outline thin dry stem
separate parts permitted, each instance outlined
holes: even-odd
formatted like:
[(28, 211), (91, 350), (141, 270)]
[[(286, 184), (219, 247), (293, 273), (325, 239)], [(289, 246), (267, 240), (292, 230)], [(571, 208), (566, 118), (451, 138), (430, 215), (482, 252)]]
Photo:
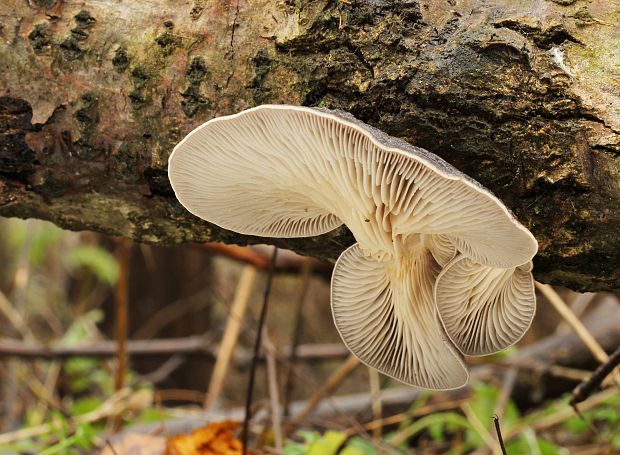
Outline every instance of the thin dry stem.
[(276, 350), (268, 335), (267, 330), (265, 330), (263, 341), (263, 347), (265, 351), (266, 359), (269, 394), (271, 411), (272, 427), (274, 437), (275, 447), (278, 453), (282, 453), (283, 441), (283, 436), (281, 418), (281, 412), (278, 389), (276, 358)]
[(205, 410), (210, 410), (219, 397), (225, 381), (228, 368), (232, 358), (241, 326), (256, 278), (257, 272), (255, 267), (251, 265), (246, 265), (242, 270), (228, 318), (227, 323), (209, 385), (204, 406)]
[(333, 372), (325, 382), (307, 401), (304, 409), (292, 418), (288, 426), (292, 427), (302, 421), (310, 415), (323, 398), (331, 394), (348, 376), (360, 363), (357, 357), (350, 355), (345, 362), (340, 365), (337, 370)]
[[(572, 298), (569, 303), (569, 307), (575, 316), (579, 318), (584, 312), (587, 308), (594, 300), (597, 295), (596, 293), (582, 293), (584, 294), (573, 293)], [(569, 332), (571, 329), (566, 321), (562, 321), (556, 328), (555, 333), (561, 334)]]
[(21, 315), (13, 306), (4, 293), (0, 289), (0, 313), (4, 315), (17, 332), (25, 339), (34, 339), (34, 337), (28, 326)]
[(306, 259), (301, 264), (300, 285), (296, 301), (296, 305), (293, 313), (296, 317), (292, 334), (291, 349), (286, 369), (286, 376), (284, 400), (284, 415), (288, 417), (290, 403), (292, 399), (294, 387), (294, 370), (297, 359), (297, 349), (301, 339), (303, 324), (303, 305), (306, 298), (309, 287), (312, 270), (313, 261)]
[[(517, 426), (511, 428), (507, 435), (505, 435), (505, 439), (509, 440), (519, 434), (527, 428), (530, 427), (535, 430), (542, 431), (563, 423), (569, 418), (574, 415), (574, 410), (564, 400), (560, 400), (556, 405), (560, 406), (558, 410), (548, 415), (544, 410), (540, 412), (540, 418), (536, 415), (527, 417), (521, 420)], [(585, 411), (595, 407), (617, 394), (616, 389), (607, 389), (592, 396), (580, 404), (580, 410)]]
[[(547, 299), (587, 347), (596, 359), (601, 363), (605, 363), (609, 358), (609, 356), (579, 319), (574, 314), (553, 288), (549, 285), (536, 282), (536, 287)], [(615, 373), (612, 377), (616, 386), (620, 388), (620, 378)]]
[(479, 434), (485, 442), (488, 448), (492, 450), (494, 454), (501, 453), (501, 448), (499, 444), (493, 437), (490, 432), (483, 424), (478, 418), (475, 414), (469, 403), (464, 403), (461, 407), (466, 417), (470, 423)]
[[(372, 368), (368, 367), (371, 401), (371, 405), (373, 417), (374, 420), (380, 420), (382, 416), (382, 410), (381, 393), (379, 372)], [(372, 430), (373, 437), (377, 442), (382, 438), (382, 427), (378, 426)]]
[(518, 367), (512, 366), (505, 371), (501, 389), (500, 394), (495, 407), (494, 413), (501, 422), (503, 417), (505, 409), (507, 405), (515, 385), (518, 373)]
[(128, 310), (127, 306), (128, 292), (129, 254), (130, 240), (122, 238), (117, 241), (117, 257), (119, 264), (119, 273), (115, 296), (116, 318), (117, 339), (118, 343), (116, 356), (117, 360), (115, 379), (115, 390), (118, 391), (124, 387), (124, 379), (127, 361), (127, 355), (126, 351), (128, 327)]
[(263, 329), (266, 319), (269, 300), (273, 278), (278, 249), (274, 247), (266, 284), (263, 296), (263, 302), (259, 318), (253, 354), (248, 383), (248, 387), (246, 395), (245, 412), (242, 433), (242, 454), (247, 455), (249, 432), (249, 424), (251, 417), (251, 408), (256, 367), (258, 362), (259, 355), (262, 344), (262, 337)]
[[(401, 423), (411, 418), (424, 416), (436, 412), (459, 408), (470, 397), (463, 397), (465, 398), (446, 401), (424, 406), (421, 407), (412, 412), (406, 412), (397, 414), (387, 417), (369, 422), (363, 425), (366, 430), (373, 430), (387, 426)], [(346, 431), (348, 436), (352, 436), (359, 431), (355, 428), (348, 428)]]
[(60, 408), (60, 404), (54, 395), (55, 390), (61, 369), (61, 364), (58, 362), (51, 362), (48, 369), (45, 380), (39, 393), (37, 393), (40, 399), (35, 409), (31, 418), (31, 425), (37, 425), (42, 423), (49, 406), (59, 409)]

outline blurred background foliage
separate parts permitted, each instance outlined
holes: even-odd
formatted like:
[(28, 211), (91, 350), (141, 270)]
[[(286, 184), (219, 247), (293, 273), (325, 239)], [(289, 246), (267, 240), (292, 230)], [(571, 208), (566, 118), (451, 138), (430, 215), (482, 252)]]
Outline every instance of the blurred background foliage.
[[(119, 254), (122, 241), (99, 234), (67, 232), (45, 221), (0, 219), (0, 453), (67, 454), (96, 453), (135, 431), (163, 438), (151, 453), (162, 453), (166, 436), (189, 431), (206, 422), (229, 417), (239, 419), (246, 394), (247, 371), (266, 274), (259, 264), (268, 260), (270, 248), (222, 250), (193, 244), (167, 248), (130, 243), (127, 259)], [(273, 393), (264, 364), (260, 365), (255, 393), (256, 428), (253, 443), (272, 453), (327, 455), (331, 454), (362, 455), (377, 453), (499, 453), (492, 416), (499, 416), (508, 454), (591, 454), (620, 453), (620, 393), (612, 387), (594, 395), (584, 408), (585, 421), (576, 416), (567, 404), (569, 391), (596, 366), (595, 360), (574, 354), (575, 365), (557, 365), (574, 373), (554, 376), (534, 369), (524, 374), (532, 380), (524, 382), (513, 367), (512, 384), (507, 380), (510, 362), (526, 347), (542, 343), (547, 336), (571, 332), (541, 298), (535, 324), (522, 343), (498, 356), (469, 359), (471, 366), (484, 372), (458, 393), (411, 392), (388, 378), (380, 377), (379, 390), (395, 397), (379, 401), (367, 368), (354, 364), (322, 399), (315, 415), (283, 423), (284, 441), (278, 451), (269, 411)], [(332, 322), (329, 300), (330, 265), (283, 252), (281, 271), (275, 275), (266, 331), (277, 352), (277, 386), (280, 403), (296, 401), (288, 413), (295, 416), (338, 370), (346, 356)], [(179, 351), (130, 354), (121, 389), (115, 382), (117, 322), (116, 301), (123, 259), (126, 263), (129, 307), (127, 333), (130, 341), (148, 340), (147, 348), (165, 347), (168, 340), (176, 340)], [(210, 410), (203, 407), (219, 344), (231, 319), (231, 307), (242, 286), (248, 287), (248, 307), (241, 320), (232, 360)], [(558, 290), (582, 318), (602, 304), (618, 300), (610, 295), (581, 296), (565, 290)], [(286, 350), (297, 343), (315, 351), (330, 349), (336, 354), (291, 362)], [(83, 355), (50, 354), (49, 349), (84, 351)]]

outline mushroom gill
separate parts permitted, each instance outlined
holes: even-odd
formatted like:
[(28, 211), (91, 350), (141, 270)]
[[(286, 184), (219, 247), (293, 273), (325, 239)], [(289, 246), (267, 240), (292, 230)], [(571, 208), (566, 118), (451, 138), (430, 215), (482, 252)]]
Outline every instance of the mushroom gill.
[[(177, 197), (191, 213), (220, 226), (243, 234), (274, 237), (299, 237), (323, 234), (344, 223), (358, 241), (337, 260), (332, 279), (332, 310), (337, 327), (346, 345), (365, 363), (407, 384), (436, 389), (459, 387), (468, 377), (458, 348), (467, 353), (495, 349), (520, 336), (527, 326), (520, 322), (508, 328), (505, 318), (527, 321), (533, 313), (533, 291), (521, 284), (530, 272), (526, 265), (537, 251), (536, 240), (488, 190), (431, 153), (391, 137), (343, 112), (283, 105), (267, 105), (209, 121), (189, 134), (175, 149), (169, 160), (169, 176)], [(453, 325), (460, 308), (468, 303), (473, 309), (489, 305), (502, 309), (474, 325), (478, 332)], [(468, 294), (466, 264), (474, 277), (488, 269), (502, 279), (480, 278), (480, 287), (488, 286), (490, 290), (478, 292), (480, 298), (474, 302)], [(518, 299), (517, 304), (498, 304), (487, 295)], [(471, 318), (476, 319), (487, 313), (471, 310)], [(451, 283), (459, 283), (459, 290), (450, 288)]]

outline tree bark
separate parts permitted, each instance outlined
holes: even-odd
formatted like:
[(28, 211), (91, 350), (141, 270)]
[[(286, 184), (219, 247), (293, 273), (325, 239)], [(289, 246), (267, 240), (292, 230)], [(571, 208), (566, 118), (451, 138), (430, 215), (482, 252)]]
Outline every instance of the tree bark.
[[(69, 229), (89, 229), (149, 242), (170, 244), (214, 240), (236, 243), (264, 241), (228, 232), (190, 216), (176, 201), (166, 176), (167, 157), (176, 143), (193, 128), (208, 119), (264, 103), (288, 103), (345, 109), (367, 123), (440, 155), (494, 191), (536, 235), (541, 247), (534, 266), (537, 279), (581, 290), (620, 289), (620, 0), (496, 0), (421, 0), (298, 0), (215, 1), (147, 0), (139, 2), (54, 0), (5, 0), (0, 7), (0, 215), (43, 218)], [(270, 241), (319, 258), (335, 258), (354, 239), (344, 228), (319, 238)]]

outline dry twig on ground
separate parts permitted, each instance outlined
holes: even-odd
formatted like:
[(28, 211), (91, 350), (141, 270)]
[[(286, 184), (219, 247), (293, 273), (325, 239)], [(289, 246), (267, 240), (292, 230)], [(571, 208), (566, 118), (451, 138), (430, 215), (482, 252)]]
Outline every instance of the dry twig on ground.
[(222, 341), (219, 348), (218, 353), (211, 377), (204, 405), (205, 410), (209, 410), (217, 400), (221, 392), (226, 376), (230, 362), (234, 352), (242, 322), (245, 316), (246, 308), (251, 296), (251, 292), (256, 278), (257, 272), (255, 267), (251, 265), (246, 265), (242, 270), (228, 318)]
[(243, 455), (246, 455), (248, 449), (249, 427), (249, 422), (251, 418), (251, 408), (255, 373), (262, 341), (262, 333), (267, 313), (269, 299), (273, 278), (274, 267), (276, 262), (278, 249), (274, 248), (271, 260), (271, 266), (269, 270), (263, 298), (263, 303), (261, 309), (258, 325), (252, 361), (248, 383), (245, 408), (245, 416), (243, 424), (242, 439)]

